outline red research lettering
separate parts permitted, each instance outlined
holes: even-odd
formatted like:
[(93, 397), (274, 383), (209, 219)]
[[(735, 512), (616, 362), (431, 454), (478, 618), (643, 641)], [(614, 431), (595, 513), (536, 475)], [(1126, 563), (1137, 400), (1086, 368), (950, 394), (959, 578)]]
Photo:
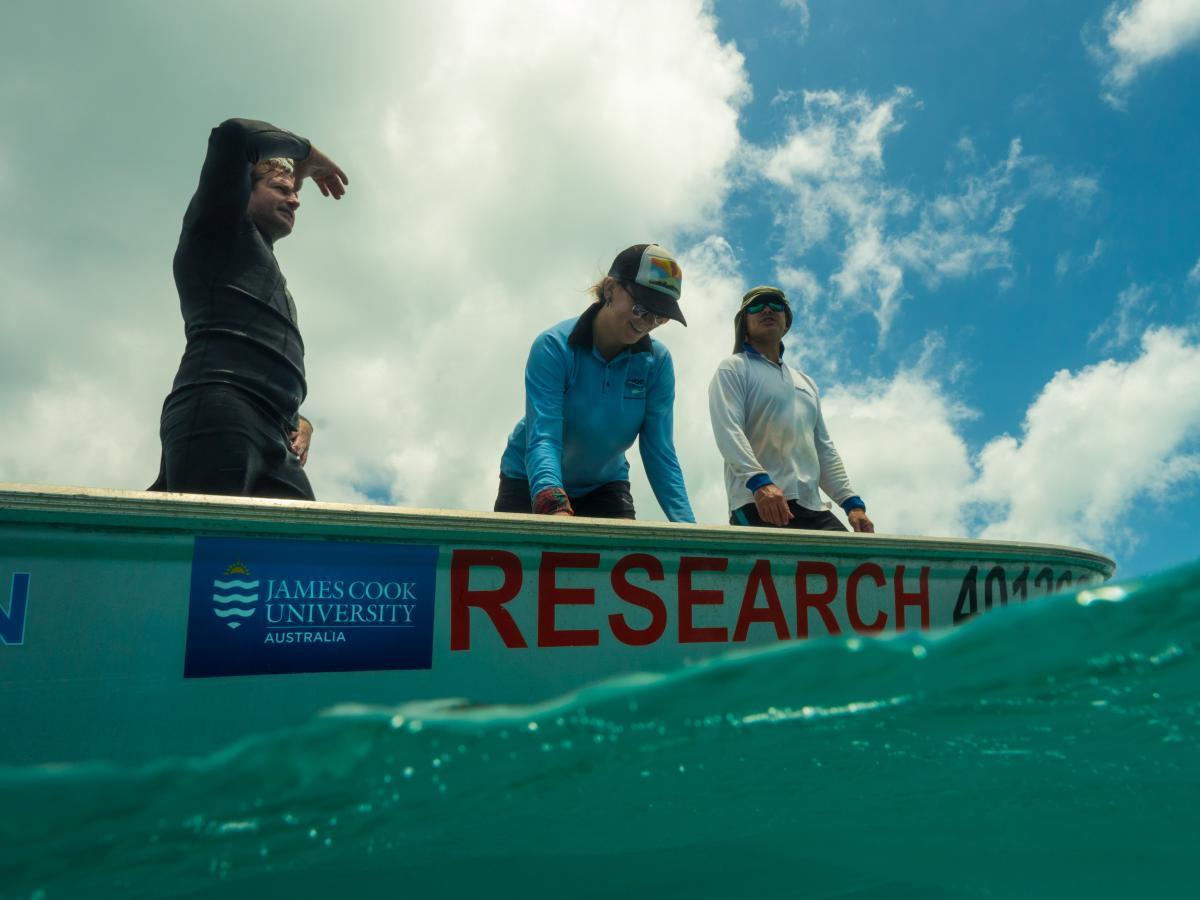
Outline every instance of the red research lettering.
[[(489, 618), (507, 648), (525, 648), (527, 645), (515, 621), (503, 605), (514, 599), (521, 589), (522, 573), (520, 560), (514, 553), (500, 550), (470, 550), (460, 549), (454, 551), (451, 563), (450, 582), (451, 630), (450, 647), (452, 651), (469, 650), (471, 646), (470, 621), (470, 609), (474, 607), (482, 610)], [(499, 589), (471, 590), (469, 584), (471, 567), (499, 567), (505, 576)]]
[(538, 647), (548, 647), (595, 646), (599, 644), (599, 631), (595, 629), (557, 629), (555, 622), (557, 605), (595, 605), (595, 591), (590, 588), (573, 588), (561, 587), (556, 584), (556, 573), (558, 569), (594, 569), (599, 567), (599, 553), (572, 553), (545, 551), (542, 555), (538, 578)]
[[(797, 565), (795, 584), (797, 616), (797, 637), (801, 639), (808, 637), (808, 612), (810, 608), (816, 610), (830, 635), (840, 635), (840, 627), (830, 606), (837, 595), (838, 580), (836, 567), (831, 563), (816, 561), (799, 561)], [(822, 576), (826, 582), (825, 590), (815, 594), (809, 592), (807, 581), (809, 575)]]
[[(789, 636), (785, 615), (771, 573), (769, 560), (761, 559), (756, 561), (748, 577), (733, 638), (733, 642), (743, 642), (747, 639), (749, 627), (752, 623), (766, 622), (774, 625), (777, 640), (787, 640)], [(767, 607), (757, 608), (754, 603), (760, 588), (766, 597)]]
[(883, 569), (875, 563), (864, 563), (851, 572), (847, 584), (847, 611), (849, 620), (854, 631), (863, 634), (877, 634), (883, 632), (886, 626), (887, 615), (880, 609), (873, 622), (868, 625), (862, 620), (858, 606), (858, 590), (860, 581), (868, 577), (880, 588), (888, 583)]
[(919, 590), (915, 593), (904, 593), (903, 585), (905, 565), (897, 565), (894, 575), (894, 584), (896, 629), (897, 633), (905, 631), (905, 617), (904, 610), (906, 606), (918, 606), (920, 610), (921, 630), (928, 630), (930, 626), (930, 611), (929, 582), (930, 566), (922, 567), (919, 576)]
[(630, 584), (626, 577), (630, 569), (637, 568), (645, 570), (652, 581), (664, 581), (664, 572), (662, 562), (650, 554), (630, 554), (620, 559), (613, 568), (610, 582), (617, 597), (626, 602), (648, 611), (651, 617), (650, 623), (644, 630), (633, 629), (622, 614), (610, 614), (608, 620), (613, 634), (621, 643), (632, 646), (644, 646), (657, 642), (665, 632), (667, 621), (667, 609), (661, 597), (649, 590)]
[(725, 599), (721, 590), (699, 590), (692, 587), (692, 573), (699, 571), (726, 571), (729, 559), (721, 557), (681, 557), (679, 562), (678, 587), (679, 643), (719, 643), (728, 641), (728, 629), (721, 627), (698, 627), (693, 625), (693, 607), (699, 605), (721, 605)]

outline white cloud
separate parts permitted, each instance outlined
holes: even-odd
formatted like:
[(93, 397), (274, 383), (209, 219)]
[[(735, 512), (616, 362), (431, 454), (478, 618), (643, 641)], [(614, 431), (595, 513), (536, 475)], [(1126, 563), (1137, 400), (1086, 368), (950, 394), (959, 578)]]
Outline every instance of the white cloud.
[(803, 21), (807, 26), (810, 16), (808, 5), (808, 0), (779, 0), (779, 3), (782, 8), (795, 12)]
[(991, 441), (980, 454), (976, 498), (993, 507), (981, 536), (1107, 547), (1122, 537), (1121, 520), (1141, 498), (1162, 498), (1197, 477), (1195, 442), (1200, 433), (1200, 344), (1181, 330), (1159, 329), (1144, 333), (1139, 357), (1125, 364), (1108, 360), (1074, 373), (1058, 372), (1027, 411), (1021, 437), (1004, 436)]
[[(1092, 269), (1103, 255), (1106, 248), (1103, 239), (1096, 239), (1092, 249), (1086, 256), (1078, 259), (1078, 270), (1083, 273)], [(1056, 277), (1060, 280), (1067, 275), (1076, 264), (1077, 257), (1069, 251), (1064, 251), (1057, 256), (1055, 270)]]
[(947, 170), (951, 168), (958, 162), (973, 162), (977, 156), (976, 148), (973, 140), (968, 135), (964, 135), (959, 138), (954, 147), (959, 159), (952, 157), (947, 161)]
[(774, 146), (746, 149), (743, 164), (748, 178), (760, 177), (773, 188), (775, 221), (782, 246), (776, 258), (780, 273), (799, 269), (798, 260), (816, 248), (832, 249), (838, 256), (838, 266), (826, 276), (834, 295), (851, 310), (874, 314), (883, 340), (907, 295), (906, 278), (911, 272), (933, 290), (945, 279), (962, 279), (988, 270), (1006, 272), (1012, 268), (1011, 232), (1030, 199), (1045, 198), (1076, 209), (1085, 209), (1100, 188), (1091, 176), (1060, 172), (1041, 157), (1026, 153), (1019, 138), (1011, 140), (1005, 159), (980, 170), (974, 145), (965, 135), (951, 149), (954, 171), (944, 192), (925, 198), (903, 186), (903, 178), (888, 179), (883, 156), (887, 141), (905, 127), (902, 112), (915, 103), (911, 90), (900, 87), (884, 100), (834, 91), (804, 92), (800, 111), (790, 120), (786, 135)]
[(1104, 352), (1110, 352), (1125, 346), (1140, 335), (1144, 328), (1146, 319), (1155, 309), (1155, 304), (1148, 301), (1152, 293), (1150, 287), (1132, 283), (1119, 293), (1115, 312), (1097, 327), (1089, 336), (1089, 343), (1095, 343), (1105, 338), (1101, 348)]
[(880, 532), (953, 536), (966, 536), (969, 527), (965, 516), (973, 474), (968, 449), (956, 426), (973, 414), (950, 398), (935, 380), (916, 372), (905, 372), (890, 381), (831, 387), (823, 396), (823, 408), (830, 433), (846, 465), (852, 484), (868, 504), (871, 516)]
[(1200, 481), (1200, 453), (1181, 453), (1168, 457), (1162, 464), (1157, 481), (1146, 486), (1147, 495), (1154, 501), (1161, 504), (1170, 500), (1174, 491), (1181, 485), (1191, 482)]
[(1103, 40), (1089, 42), (1089, 49), (1096, 61), (1106, 69), (1103, 79), (1106, 101), (1117, 107), (1122, 106), (1130, 86), (1144, 68), (1175, 55), (1190, 45), (1200, 42), (1200, 0), (1123, 0), (1110, 4), (1103, 16)]
[[(8, 423), (10, 439), (0, 442), (0, 481), (69, 484), (143, 489), (155, 479), (159, 461), (158, 414), (183, 345), (177, 300), (169, 293), (169, 274), (159, 280), (147, 274), (145, 265), (102, 260), (81, 252), (66, 260), (34, 252), (18, 241), (0, 255), (0, 367), (0, 420)], [(142, 295), (135, 298), (124, 293), (132, 285), (139, 285)], [(152, 373), (167, 373), (155, 382)], [(157, 269), (169, 265), (160, 257)]]
[(791, 121), (787, 136), (775, 147), (747, 151), (746, 167), (780, 190), (774, 219), (782, 232), (784, 247), (779, 259), (781, 270), (797, 268), (795, 262), (815, 246), (830, 242), (844, 243), (841, 268), (829, 277), (842, 296), (872, 304), (882, 332), (886, 332), (903, 280), (899, 266), (892, 260), (883, 232), (891, 212), (908, 207), (912, 203), (906, 193), (883, 184), (883, 141), (901, 128), (896, 109), (910, 100), (911, 90), (899, 88), (885, 101), (874, 103), (864, 95), (845, 95), (836, 91), (804, 92), (802, 113)]
[(797, 31), (797, 37), (801, 40), (807, 37), (809, 31), (811, 19), (808, 0), (779, 0), (780, 7), (792, 13), (795, 19)]
[(1187, 277), (1188, 283), (1200, 284), (1200, 259), (1197, 259), (1197, 261), (1189, 272)]
[[(201, 162), (206, 130), (227, 115), (259, 114), (308, 135), (351, 173), (350, 193), (338, 204), (306, 192), (296, 233), (277, 252), (299, 306), (311, 391), (304, 410), (318, 425), (308, 469), (320, 499), (377, 499), (415, 506), (490, 509), (505, 439), (523, 411), (523, 366), (536, 333), (583, 310), (586, 288), (628, 244), (656, 239), (691, 260), (718, 221), (739, 142), (738, 113), (750, 94), (741, 55), (718, 39), (708, 4), (700, 0), (511, 3), (458, 0), (379, 8), (369, 35), (354, 31), (355, 53), (340, 52), (336, 94), (347, 101), (281, 103), (277, 84), (248, 84), (236, 108), (227, 108), (225, 91), (198, 109), (167, 104), (150, 140), (79, 169), (89, 210), (100, 220), (125, 211), (134, 228), (63, 218), (77, 232), (54, 242), (24, 226), (0, 247), (1, 404), (6, 422), (22, 422), (22, 440), (0, 442), (0, 479), (142, 488), (152, 480), (158, 463), (157, 420), (184, 342), (169, 269), (175, 231)], [(708, 320), (701, 263), (687, 263), (683, 303), (693, 327), (667, 326), (662, 336), (701, 392), (716, 358), (727, 352), (726, 324)], [(226, 9), (189, 16), (189, 27), (238, 59), (242, 37), (228, 34)], [(178, 65), (140, 65), (184, 82), (212, 70), (202, 37), (193, 38)], [(301, 66), (289, 77), (288, 97), (330, 97), (329, 67)], [(711, 468), (711, 436), (695, 444), (693, 469)], [(149, 32), (178, 26), (165, 14), (144, 23)], [(647, 518), (661, 515), (652, 499), (639, 510)], [(83, 139), (73, 133), (55, 140), (66, 147)], [(736, 304), (739, 284), (719, 300)], [(97, 184), (120, 199), (95, 197)], [(84, 85), (78, 103), (94, 101)]]
[[(434, 63), (424, 77), (383, 85), (390, 97), (382, 158), (392, 174), (370, 199), (370, 221), (353, 227), (375, 237), (366, 250), (378, 291), (356, 299), (356, 307), (318, 306), (310, 344), (310, 408), (320, 429), (311, 467), (318, 496), (349, 500), (369, 493), (409, 505), (490, 509), (505, 439), (523, 412), (523, 370), (528, 348), (538, 332), (581, 311), (591, 301), (585, 290), (627, 244), (652, 240), (667, 244), (684, 258), (684, 306), (691, 327), (667, 326), (660, 335), (676, 356), (680, 385), (700, 391), (727, 342), (723, 328), (709, 323), (702, 262), (710, 251), (702, 240), (717, 219), (728, 185), (728, 166), (738, 147), (737, 115), (748, 93), (740, 54), (717, 40), (714, 23), (698, 0), (656, 4), (475, 3), (461, 0), (420, 37)], [(301, 260), (292, 282), (311, 286), (326, 278), (317, 260)], [(690, 440), (687, 392), (680, 390), (681, 455)], [(618, 32), (635, 11), (640, 27), (617, 42), (599, 38)], [(638, 498), (640, 516), (659, 517), (657, 503)], [(346, 336), (346, 317), (360, 323), (352, 340)], [(641, 478), (636, 449), (630, 461)]]
[(1070, 271), (1071, 263), (1071, 254), (1068, 252), (1063, 252), (1056, 257), (1055, 272), (1056, 278), (1061, 279)]
[(802, 310), (813, 310), (817, 302), (821, 299), (823, 292), (819, 281), (813, 272), (805, 268), (797, 266), (779, 266), (776, 272), (778, 285), (787, 293), (791, 304), (794, 308), (798, 307)]
[[(719, 43), (698, 0), (660, 4), (453, 3), (423, 39), (431, 43), (434, 63), (424, 79), (391, 84), (387, 129), (390, 157), (397, 176), (388, 197), (420, 211), (392, 223), (398, 229), (390, 245), (432, 253), (429, 268), (440, 268), (460, 243), (487, 254), (486, 262), (512, 271), (531, 240), (576, 247), (579, 239), (636, 227), (656, 232), (701, 223), (714, 214), (722, 197), (724, 161), (737, 144), (737, 108), (748, 91), (737, 52)], [(633, 9), (640, 24), (635, 33), (611, 44), (596, 39), (615, 32)]]
[(1111, 553), (1137, 539), (1122, 523), (1140, 502), (1162, 503), (1200, 483), (1200, 340), (1181, 330), (1158, 329), (1144, 332), (1139, 356), (1130, 362), (1107, 360), (1075, 372), (1059, 371), (1028, 407), (1020, 435), (993, 438), (972, 459), (961, 428), (974, 414), (951, 396), (938, 377), (937, 341), (930, 343), (924, 363), (889, 380), (827, 386), (824, 392), (825, 417), (856, 489), (863, 495), (880, 532), (979, 537), (1088, 546)]
[(108, 384), (98, 384), (80, 373), (69, 373), (49, 380), (24, 396), (3, 398), (9, 423), (20, 423), (9, 434), (19, 434), (19, 441), (9, 441), (0, 456), (0, 480), (14, 482), (53, 483), (82, 486), (117, 485), (138, 489), (145, 489), (157, 476), (159, 450), (156, 428), (146, 426), (157, 418), (157, 406), (129, 401), (128, 395), (110, 393), (113, 387), (137, 394), (136, 378), (128, 371)]

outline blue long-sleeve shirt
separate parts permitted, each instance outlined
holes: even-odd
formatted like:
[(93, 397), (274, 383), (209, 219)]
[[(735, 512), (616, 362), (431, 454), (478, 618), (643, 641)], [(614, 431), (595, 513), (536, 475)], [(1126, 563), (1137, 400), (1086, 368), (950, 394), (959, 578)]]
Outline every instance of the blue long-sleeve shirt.
[(648, 336), (607, 361), (593, 347), (592, 324), (598, 307), (592, 307), (579, 317), (562, 322), (540, 334), (533, 343), (526, 366), (526, 414), (511, 434), (500, 467), (505, 476), (529, 480), (531, 498), (547, 487), (561, 487), (571, 496), (581, 496), (609, 482), (628, 480), (628, 463), (624, 454), (637, 438), (645, 470), (660, 507), (670, 521), (695, 522), (673, 441), (674, 370), (668, 348)]

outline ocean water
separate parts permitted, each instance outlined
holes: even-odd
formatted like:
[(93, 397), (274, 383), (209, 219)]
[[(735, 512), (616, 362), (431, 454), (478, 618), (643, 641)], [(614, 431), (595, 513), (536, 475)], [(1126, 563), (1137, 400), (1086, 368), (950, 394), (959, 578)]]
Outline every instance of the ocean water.
[(919, 898), (1198, 896), (1200, 884), (1200, 563), (1152, 577), (995, 610), (944, 636), (886, 641), (827, 639), (727, 657), (702, 666), (597, 685), (538, 707), (467, 709), (448, 703), (387, 709), (341, 708), (296, 730), (257, 735), (212, 756), (140, 766), (0, 770), (0, 898), (144, 898), (699, 897)]

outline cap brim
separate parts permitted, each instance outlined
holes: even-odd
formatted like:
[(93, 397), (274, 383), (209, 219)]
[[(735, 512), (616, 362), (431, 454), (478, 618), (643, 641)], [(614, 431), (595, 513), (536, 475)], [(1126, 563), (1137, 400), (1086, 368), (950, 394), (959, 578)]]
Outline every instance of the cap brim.
[(637, 302), (648, 309), (653, 313), (677, 321), (686, 327), (687, 324), (678, 304), (674, 299), (659, 291), (634, 282), (629, 282), (625, 285)]
[(742, 308), (756, 301), (768, 298), (774, 297), (779, 299), (790, 306), (788, 299), (781, 289), (768, 286), (761, 286), (752, 289), (743, 296), (742, 303)]

